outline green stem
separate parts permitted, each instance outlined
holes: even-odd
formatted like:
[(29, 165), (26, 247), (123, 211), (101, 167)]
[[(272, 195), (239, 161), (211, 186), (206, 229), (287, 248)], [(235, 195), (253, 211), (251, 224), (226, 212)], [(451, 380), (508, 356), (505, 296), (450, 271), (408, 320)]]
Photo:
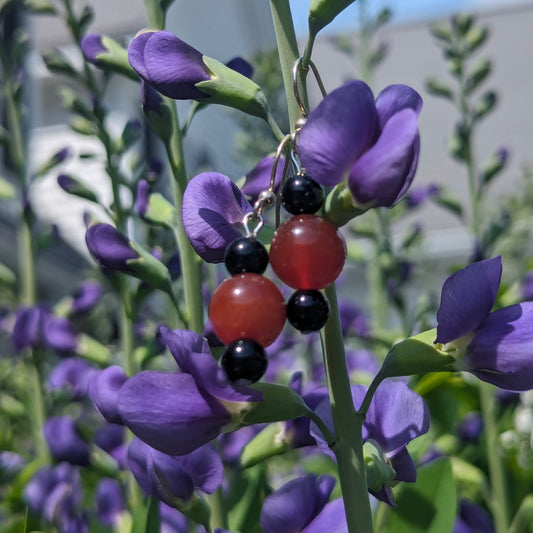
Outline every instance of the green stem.
[(496, 533), (508, 533), (509, 520), (507, 488), (505, 473), (500, 452), (501, 448), (499, 442), (496, 424), (496, 414), (495, 409), (496, 405), (493, 386), (484, 382), (479, 382), (480, 392), (481, 407), (484, 424), (485, 436), (490, 479), (491, 485), (491, 501), (490, 503), (495, 522)]
[[(293, 131), (297, 120), (301, 118), (302, 114), (294, 93), (292, 70), (299, 57), (299, 51), (292, 20), (292, 15), (289, 2), (288, 0), (270, 0), (271, 11), (276, 37), (287, 102), (291, 131)], [(305, 80), (300, 72), (300, 96), (305, 104), (307, 100), (305, 86)]]
[[(347, 368), (335, 286), (331, 285), (325, 290), (330, 306), (330, 317), (321, 334), (336, 440), (333, 449), (337, 459), (341, 489), (343, 496), (349, 533), (373, 533), (372, 517), (367, 488), (362, 445), (362, 426), (364, 418), (356, 413), (353, 402)], [(292, 69), (299, 56), (290, 8), (288, 0), (271, 0), (271, 8), (284, 82), (289, 113), (291, 132), (302, 113), (293, 92)], [(306, 106), (307, 98), (303, 82), (299, 92)]]
[(37, 359), (39, 355), (34, 351), (31, 352), (31, 362), (27, 367), (28, 384), (26, 404), (33, 434), (34, 443), (36, 447), (38, 457), (49, 462), (50, 458), (48, 447), (43, 430), (46, 418), (46, 412), (43, 393), (40, 366)]
[(370, 54), (371, 52), (370, 47), (371, 31), (368, 24), (367, 1), (365, 0), (359, 0), (358, 4), (359, 6), (359, 20), (360, 24), (359, 37), (359, 76), (361, 80), (366, 82), (370, 87), (372, 84), (372, 66), (370, 63)]
[(183, 196), (187, 183), (187, 179), (180, 126), (176, 106), (173, 101), (167, 100), (171, 113), (173, 132), (171, 139), (165, 144), (173, 176), (172, 185), (173, 202), (176, 210), (177, 218), (174, 228), (174, 233), (180, 253), (187, 320), (187, 328), (203, 334), (204, 322), (201, 271), (201, 264), (186, 235), (181, 219)]
[(512, 522), (508, 533), (525, 533), (529, 525), (533, 524), (533, 494), (530, 494), (525, 497)]
[(362, 446), (362, 425), (365, 417), (356, 412), (354, 407), (346, 363), (346, 359), (338, 309), (335, 285), (330, 285), (325, 291), (330, 304), (331, 310), (330, 318), (322, 331), (322, 339), (332, 414), (336, 438), (336, 442), (332, 449), (337, 459), (340, 483), (345, 504), (345, 509), (349, 533), (373, 533), (372, 515), (369, 500), (366, 479)]

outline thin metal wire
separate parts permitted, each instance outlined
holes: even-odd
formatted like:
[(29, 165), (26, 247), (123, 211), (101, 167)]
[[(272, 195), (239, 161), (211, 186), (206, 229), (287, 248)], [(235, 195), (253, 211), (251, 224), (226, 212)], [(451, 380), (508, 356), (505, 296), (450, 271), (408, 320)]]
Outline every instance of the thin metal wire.
[(302, 67), (301, 64), (303, 59), (303, 55), (296, 60), (292, 70), (293, 89), (296, 100), (301, 111), (303, 116), (306, 117), (308, 116), (308, 111), (301, 98), (300, 93), (298, 86), (298, 75), (301, 68), (308, 71), (310, 67), (316, 80), (323, 98), (327, 95), (324, 85), (320, 76), (317, 68), (313, 61), (310, 60), (307, 67)]

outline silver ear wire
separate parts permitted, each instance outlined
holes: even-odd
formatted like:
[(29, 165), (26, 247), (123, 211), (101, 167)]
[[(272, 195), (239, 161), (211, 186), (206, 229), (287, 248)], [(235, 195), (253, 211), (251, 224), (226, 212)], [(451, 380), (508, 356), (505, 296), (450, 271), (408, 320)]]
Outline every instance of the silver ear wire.
[(298, 84), (298, 76), (300, 69), (307, 70), (311, 69), (316, 80), (322, 95), (324, 98), (327, 94), (324, 85), (320, 76), (317, 68), (315, 64), (310, 60), (307, 66), (302, 66), (303, 57), (299, 57), (295, 63), (292, 70), (293, 87), (293, 91), (299, 107), (305, 119), (308, 115), (308, 111), (303, 102), (300, 95)]

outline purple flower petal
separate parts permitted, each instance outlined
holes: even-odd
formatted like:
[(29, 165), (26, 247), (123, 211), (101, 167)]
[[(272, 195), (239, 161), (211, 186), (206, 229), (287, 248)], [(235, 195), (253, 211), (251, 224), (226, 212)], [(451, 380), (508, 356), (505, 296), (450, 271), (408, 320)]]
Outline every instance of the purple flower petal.
[(17, 310), (14, 326), (13, 325), (12, 339), (16, 350), (19, 351), (30, 346), (35, 347), (39, 346), (42, 341), (42, 327), (48, 313), (44, 307), (39, 306), (37, 307), (24, 307)]
[(201, 53), (168, 31), (144, 32), (134, 39), (128, 50), (128, 58), (132, 67), (160, 93), (171, 98), (180, 99), (205, 99), (209, 96), (198, 89), (194, 86), (201, 81), (210, 80), (208, 70), (203, 61), (203, 57)]
[(428, 431), (430, 418), (428, 409), (422, 397), (410, 389), (405, 382), (383, 381), (377, 389), (370, 406), (364, 424), (368, 432), (368, 438), (374, 439), (382, 448), (384, 452), (392, 452), (406, 445), (412, 440)]
[(53, 458), (59, 462), (64, 461), (74, 465), (87, 466), (89, 463), (89, 448), (86, 442), (82, 440), (76, 428), (74, 420), (68, 416), (59, 416), (48, 419), (44, 426), (44, 434)]
[(97, 65), (99, 64), (98, 55), (99, 54), (107, 51), (102, 42), (102, 36), (98, 34), (88, 34), (83, 37), (80, 44), (83, 54), (87, 61), (93, 64)]
[(372, 92), (364, 82), (352, 81), (328, 94), (309, 116), (298, 137), (298, 151), (301, 162), (312, 178), (323, 185), (334, 185), (340, 182), (354, 163), (374, 142), (379, 132), (378, 117)]
[(205, 339), (195, 332), (183, 330), (172, 330), (161, 326), (160, 331), (161, 337), (175, 358), (181, 369), (194, 377), (197, 385), (216, 398), (227, 401), (237, 402), (260, 401), (264, 398), (260, 392), (242, 385), (237, 385), (230, 382), (225, 372), (217, 363), (211, 354), (209, 347)]
[[(241, 189), (242, 193), (250, 197), (253, 204), (261, 192), (269, 189), (270, 185), (273, 164), (275, 158), (272, 156), (266, 156), (246, 175), (245, 182)], [(280, 157), (276, 168), (274, 193), (277, 192), (282, 179), (283, 169), (285, 162), (285, 157)]]
[(125, 270), (127, 267), (126, 262), (130, 259), (135, 259), (139, 256), (131, 247), (128, 239), (114, 227), (108, 224), (97, 223), (90, 226), (86, 232), (86, 244), (93, 258), (103, 267), (112, 270)]
[(70, 312), (73, 314), (77, 314), (85, 312), (93, 308), (99, 301), (102, 295), (102, 286), (96, 281), (87, 280), (89, 281), (82, 282), (78, 288), (73, 292), (72, 297), (73, 299), (71, 305)]
[(61, 317), (54, 317), (50, 316), (44, 321), (43, 330), (43, 334), (44, 340), (49, 347), (59, 352), (72, 352), (76, 350), (78, 345), (77, 335), (72, 324), (67, 318)]
[(379, 93), (375, 103), (379, 118), (380, 128), (383, 129), (387, 121), (396, 113), (404, 109), (410, 109), (414, 111), (418, 117), (421, 111), (423, 103), (421, 96), (413, 89), (407, 85), (396, 84), (387, 87)]
[(394, 480), (408, 482), (415, 482), (417, 478), (417, 473), (416, 466), (408, 452), (406, 447), (402, 447), (397, 451), (387, 456), (396, 473)]
[(481, 324), (474, 338), (468, 346), (464, 359), (465, 369), (475, 374), (478, 378), (493, 384), (501, 388), (514, 391), (525, 391), (533, 388), (533, 327), (533, 302), (525, 302), (495, 311)]
[(87, 393), (89, 381), (96, 370), (94, 366), (89, 363), (85, 360), (80, 358), (72, 357), (59, 362), (51, 373), (48, 378), (48, 387), (52, 390), (56, 390), (60, 389), (67, 390), (71, 395), (73, 399), (81, 399)]
[(260, 523), (265, 533), (297, 533), (301, 531), (317, 516), (327, 503), (335, 482), (334, 477), (327, 475), (317, 476), (312, 473), (292, 480), (272, 493), (265, 499), (260, 516)]
[(118, 525), (121, 513), (126, 510), (126, 506), (124, 496), (119, 482), (110, 478), (103, 478), (98, 483), (95, 496), (98, 518), (105, 524), (112, 527)]
[(226, 63), (226, 66), (248, 78), (251, 78), (254, 70), (252, 65), (242, 57), (235, 57)]
[(348, 533), (348, 529), (346, 519), (343, 498), (338, 498), (328, 503), (327, 503), (318, 516), (306, 527), (302, 531), (302, 533)]
[(438, 322), (436, 343), (447, 343), (457, 339), (479, 327), (489, 314), (494, 304), (499, 286), (502, 271), (501, 256), (481, 261), (470, 265), (455, 273), (446, 280), (442, 288), (441, 300), (437, 315)]
[(188, 374), (179, 374), (149, 371), (144, 371), (130, 378), (122, 387), (119, 394), (118, 409), (124, 423), (140, 438), (155, 449), (171, 455), (184, 455), (215, 438), (231, 419), (231, 415), (218, 401), (199, 389), (193, 377)]
[(118, 396), (121, 388), (126, 381), (127, 377), (123, 370), (117, 366), (111, 366), (95, 374), (89, 383), (89, 394), (96, 407), (107, 421), (113, 423), (121, 424), (122, 420), (118, 410)]
[(472, 502), (465, 500), (460, 500), (458, 512), (458, 517), (454, 525), (453, 533), (477, 533), (481, 532), (486, 533), (494, 533), (495, 529), (490, 514), (480, 506)]
[(245, 214), (252, 211), (252, 207), (238, 188), (227, 176), (214, 172), (207, 172), (196, 176), (189, 183), (184, 193), (182, 213), (182, 219), (185, 230), (193, 247), (205, 262), (216, 263), (223, 261), (225, 249), (232, 241), (241, 236), (242, 222)]
[(374, 145), (360, 157), (350, 170), (348, 182), (351, 191), (356, 201), (363, 205), (369, 203), (373, 206), (392, 206), (399, 198), (401, 193), (405, 188), (406, 182), (405, 178), (408, 174), (412, 164), (415, 153), (415, 142), (418, 136), (417, 117), (415, 113), (408, 108), (397, 113), (386, 123), (380, 136)]

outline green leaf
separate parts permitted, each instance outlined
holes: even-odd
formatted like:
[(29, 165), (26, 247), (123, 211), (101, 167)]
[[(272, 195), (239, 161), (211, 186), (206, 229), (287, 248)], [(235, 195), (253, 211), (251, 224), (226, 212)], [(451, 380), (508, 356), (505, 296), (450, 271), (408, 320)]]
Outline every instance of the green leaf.
[(160, 193), (152, 193), (149, 197), (148, 208), (146, 212), (143, 216), (144, 219), (154, 224), (170, 227), (177, 221), (177, 214), (174, 206)]
[(132, 522), (131, 533), (151, 533), (159, 531), (160, 527), (159, 508), (159, 500), (154, 497), (149, 497), (140, 505), (135, 510)]
[(409, 376), (419, 374), (423, 374), (431, 372), (449, 372), (454, 370), (453, 366), (455, 362), (455, 358), (436, 348), (434, 342), (436, 335), (436, 330), (432, 329), (424, 332), (399, 342), (393, 346), (387, 355), (379, 372), (382, 379), (389, 377)]
[(256, 383), (252, 387), (263, 393), (263, 401), (255, 403), (253, 408), (244, 416), (243, 423), (246, 425), (251, 425), (257, 423), (268, 423), (294, 419), (295, 418), (306, 416), (309, 412), (309, 408), (305, 403), (301, 396), (289, 387), (271, 383)]
[(273, 456), (282, 454), (291, 448), (291, 443), (290, 438), (286, 432), (286, 425), (283, 421), (277, 423), (269, 424), (252, 439), (244, 448), (240, 457), (240, 463), (243, 468), (248, 468), (257, 464)]
[(138, 76), (129, 63), (127, 55), (127, 51), (120, 43), (108, 36), (101, 36), (101, 43), (105, 50), (100, 52), (96, 55), (97, 65), (100, 69), (123, 75), (135, 81), (140, 81)]
[(94, 11), (89, 5), (85, 5), (80, 16), (77, 21), (80, 34), (84, 35), (87, 29), (94, 19)]
[(453, 90), (449, 86), (443, 82), (436, 78), (429, 78), (426, 82), (426, 89), (430, 94), (444, 98), (453, 101), (455, 97)]
[(396, 533), (451, 533), (454, 524), (456, 511), (456, 487), (449, 458), (443, 458), (434, 461), (418, 469), (418, 477), (415, 484), (404, 484), (396, 497), (397, 508), (389, 514), (387, 526), (384, 530)]
[(58, 13), (53, 3), (47, 0), (25, 0), (24, 7), (30, 12), (34, 14), (47, 14), (54, 15)]
[(465, 36), (466, 52), (469, 54), (471, 54), (481, 46), (482, 46), (489, 36), (489, 32), (487, 27), (476, 26), (471, 28)]
[(473, 107), (472, 112), (472, 117), (473, 121), (478, 121), (483, 118), (493, 110), (497, 103), (497, 94), (493, 91), (488, 91), (483, 94)]
[(450, 191), (446, 189), (441, 189), (439, 193), (434, 197), (434, 202), (438, 205), (449, 211), (457, 216), (462, 219), (463, 217), (463, 210), (462, 205), (458, 198), (452, 195)]
[(474, 21), (474, 17), (470, 14), (457, 14), (452, 17), (451, 21), (452, 23), (452, 27), (455, 31), (455, 32), (461, 36), (464, 36), (471, 28)]
[(347, 7), (356, 0), (311, 0), (310, 4), (308, 20), (309, 24), (309, 33), (314, 37), (317, 33), (331, 22), (339, 14)]
[(0, 199), (5, 199), (10, 200), (15, 198), (16, 192), (14, 187), (9, 181), (4, 178), (0, 177)]
[(491, 182), (503, 169), (506, 165), (507, 161), (507, 152), (501, 149), (491, 154), (485, 163), (480, 173), (480, 182), (485, 185)]
[(259, 117), (268, 121), (269, 110), (266, 98), (260, 87), (247, 77), (239, 73), (216, 60), (207, 56), (203, 56), (203, 61), (210, 72), (210, 79), (196, 84), (195, 87), (211, 96), (205, 103), (211, 103), (225, 105), (239, 110), (250, 115)]
[(64, 74), (73, 77), (78, 77), (78, 72), (75, 68), (61, 51), (57, 49), (53, 49), (47, 51), (42, 54), (42, 58), (46, 66), (49, 71), (55, 74)]
[(451, 31), (448, 25), (443, 23), (444, 24), (435, 24), (430, 26), (429, 30), (432, 36), (438, 40), (444, 43), (451, 43)]
[(172, 285), (169, 272), (167, 268), (162, 262), (155, 258), (152, 254), (135, 242), (130, 241), (130, 245), (137, 253), (139, 257), (127, 261), (128, 270), (132, 275), (145, 282), (150, 286), (161, 290), (169, 294), (172, 292)]
[(472, 71), (465, 81), (464, 91), (466, 95), (470, 94), (482, 84), (487, 78), (490, 74), (492, 70), (492, 65), (491, 61), (487, 58), (481, 58), (476, 64), (473, 68)]

